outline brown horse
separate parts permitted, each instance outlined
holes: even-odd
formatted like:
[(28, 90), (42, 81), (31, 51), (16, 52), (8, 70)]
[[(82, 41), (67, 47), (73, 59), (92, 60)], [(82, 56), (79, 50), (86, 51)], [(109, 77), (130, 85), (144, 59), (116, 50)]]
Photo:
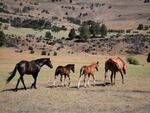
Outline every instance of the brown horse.
[[(112, 71), (111, 72), (111, 76), (110, 77), (111, 81), (111, 85), (115, 84), (116, 74), (116, 72), (120, 72), (122, 79), (122, 84), (124, 84), (124, 74), (126, 74), (126, 72), (127, 64), (119, 57), (115, 58), (112, 58), (108, 59), (105, 63), (105, 72), (104, 85), (106, 84), (106, 79), (108, 70)], [(113, 81), (113, 74), (114, 76), (114, 84)]]
[(95, 84), (95, 78), (94, 73), (97, 69), (98, 72), (99, 63), (97, 60), (97, 63), (93, 63), (90, 65), (86, 66), (82, 66), (80, 70), (80, 74), (78, 82), (78, 89), (80, 86), (81, 77), (84, 75), (84, 81), (83, 79), (84, 83), (84, 87), (86, 87), (86, 82), (85, 82), (87, 74), (88, 76), (88, 86), (90, 86), (90, 82), (89, 84), (90, 80), (90, 76), (92, 76), (94, 81), (94, 86)]
[[(69, 64), (65, 66), (58, 66), (55, 71), (55, 76), (53, 84), (54, 88), (55, 86), (55, 82), (58, 75), (62, 76), (60, 78), (60, 80), (62, 84), (62, 86), (66, 86), (65, 81), (67, 76), (69, 80), (68, 85), (69, 88), (70, 84), (70, 73), (71, 69), (74, 74), (75, 70), (74, 72), (75, 64)], [(64, 75), (64, 84), (62, 79), (63, 78)]]

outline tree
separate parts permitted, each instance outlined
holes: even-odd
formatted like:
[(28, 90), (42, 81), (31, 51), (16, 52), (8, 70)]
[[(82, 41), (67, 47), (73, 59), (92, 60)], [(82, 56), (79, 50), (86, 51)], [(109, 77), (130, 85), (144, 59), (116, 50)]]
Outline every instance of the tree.
[(69, 35), (67, 36), (71, 39), (74, 39), (76, 35), (74, 27), (72, 30), (71, 28)]
[(99, 23), (93, 22), (92, 21), (90, 28), (90, 32), (93, 36), (94, 37), (99, 34), (100, 34), (100, 28)]
[(89, 28), (87, 24), (83, 24), (80, 29), (80, 38), (82, 39), (86, 39), (90, 37), (90, 33)]
[(45, 37), (49, 39), (52, 39), (53, 36), (52, 36), (50, 31), (48, 31), (45, 33)]
[(21, 27), (22, 24), (21, 19), (20, 17), (15, 17), (11, 22), (11, 26), (17, 27)]
[(107, 36), (107, 28), (105, 24), (102, 24), (101, 29), (101, 36), (103, 37)]
[(144, 27), (143, 24), (139, 24), (137, 28), (137, 30), (143, 30)]
[(5, 42), (5, 35), (3, 31), (0, 31), (0, 46), (2, 46)]

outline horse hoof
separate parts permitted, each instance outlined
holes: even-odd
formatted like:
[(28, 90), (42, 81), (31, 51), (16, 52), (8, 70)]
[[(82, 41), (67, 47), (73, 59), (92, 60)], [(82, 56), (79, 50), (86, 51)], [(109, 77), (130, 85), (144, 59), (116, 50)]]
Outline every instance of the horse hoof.
[(19, 90), (15, 89), (14, 92), (17, 92)]

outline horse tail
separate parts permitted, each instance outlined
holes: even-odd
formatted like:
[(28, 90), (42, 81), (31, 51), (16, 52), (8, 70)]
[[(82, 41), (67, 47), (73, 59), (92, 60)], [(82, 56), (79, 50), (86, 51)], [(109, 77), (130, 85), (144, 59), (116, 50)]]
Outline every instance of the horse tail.
[(6, 83), (8, 84), (13, 78), (16, 74), (18, 66), (17, 63), (13, 71), (11, 73), (10, 71), (10, 76), (7, 78)]

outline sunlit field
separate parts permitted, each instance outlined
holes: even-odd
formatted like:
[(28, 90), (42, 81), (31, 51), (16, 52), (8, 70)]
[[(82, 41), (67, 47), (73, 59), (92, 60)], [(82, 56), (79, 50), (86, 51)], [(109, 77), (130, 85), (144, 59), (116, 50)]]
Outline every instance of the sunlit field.
[[(6, 79), (9, 75), (9, 74), (13, 69), (16, 63), (17, 63), (21, 60), (30, 60), (39, 58), (48, 56), (41, 56), (37, 54), (28, 54), (27, 52), (19, 53), (15, 53), (13, 48), (0, 48), (0, 91), (1, 89), (0, 96), (0, 107), (3, 112), (2, 113), (14, 112), (18, 113), (23, 112), (27, 112), (29, 113), (34, 112), (39, 113), (43, 112), (45, 113), (52, 112), (56, 113), (61, 112), (68, 113), (72, 112), (73, 113), (81, 113), (85, 112), (88, 113), (95, 112), (93, 113), (103, 112), (107, 113), (112, 112), (134, 112), (138, 110), (138, 113), (142, 113), (144, 111), (150, 111), (150, 98), (149, 93), (150, 95), (150, 64), (146, 63), (146, 55), (142, 55), (134, 56), (140, 61), (140, 65), (128, 65), (127, 73), (125, 76), (125, 84), (121, 84), (121, 77), (118, 72), (117, 75), (116, 85), (112, 86), (109, 85), (104, 87), (103, 85), (104, 75), (104, 62), (110, 57), (114, 57), (116, 56), (102, 55), (96, 55), (78, 54), (68, 55), (60, 54), (57, 56), (50, 56), (54, 68), (50, 69), (45, 66), (42, 68), (37, 81), (37, 89), (30, 89), (31, 83), (32, 85), (33, 80), (32, 76), (28, 75), (24, 76), (25, 83), (28, 89), (26, 90), (22, 89), (22, 85), (20, 82), (18, 92), (14, 92), (13, 90), (15, 87), (19, 74), (17, 73), (15, 77), (9, 84), (5, 84)], [(79, 75), (79, 71), (81, 66), (90, 64), (90, 63), (99, 61), (100, 63), (99, 71), (95, 73), (97, 81), (96, 82), (96, 86), (92, 86), (88, 88), (83, 88), (83, 81), (81, 84), (81, 88), (79, 89), (76, 88)], [(60, 87), (52, 88), (55, 70), (58, 65), (65, 65), (69, 63), (75, 63), (75, 73), (70, 73), (71, 79), (71, 86), (69, 89), (68, 87), (64, 88)], [(56, 86), (60, 86), (59, 76), (56, 83)], [(107, 82), (111, 82), (109, 76), (107, 78)], [(120, 56), (125, 60), (127, 56)], [(92, 79), (91, 79), (90, 83), (93, 84)]]

